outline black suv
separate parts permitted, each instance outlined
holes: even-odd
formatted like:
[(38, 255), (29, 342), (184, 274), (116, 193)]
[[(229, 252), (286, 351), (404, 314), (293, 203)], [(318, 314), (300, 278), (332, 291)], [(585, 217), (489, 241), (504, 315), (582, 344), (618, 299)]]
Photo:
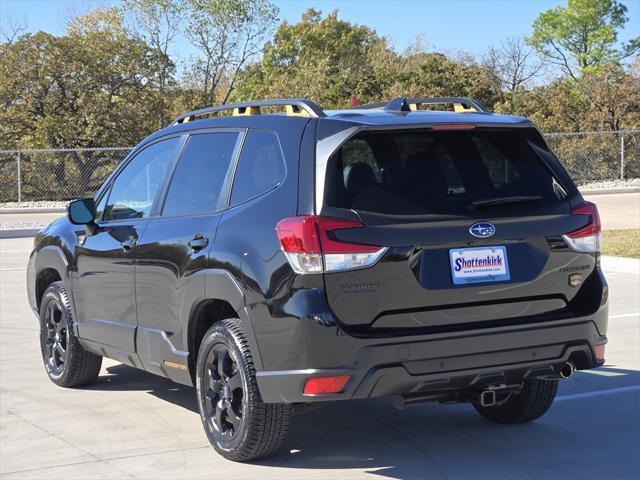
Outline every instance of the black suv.
[(284, 441), (293, 409), (317, 402), (392, 396), (397, 407), (425, 401), (469, 402), (487, 419), (503, 423), (528, 422), (546, 413), (556, 394), (559, 379), (603, 364), (608, 314), (608, 288), (599, 265), (600, 223), (596, 206), (584, 200), (531, 121), (524, 118), (491, 114), (479, 102), (463, 98), (397, 98), (386, 104), (373, 104), (342, 111), (324, 111), (307, 99), (268, 100), (208, 108), (188, 113), (141, 142), (111, 175), (94, 197), (70, 202), (67, 215), (38, 233), (28, 267), (28, 299), (40, 322), (43, 361), (50, 380), (63, 387), (76, 387), (96, 381), (103, 356), (195, 387), (203, 426), (212, 445), (224, 457), (242, 462), (274, 453)]

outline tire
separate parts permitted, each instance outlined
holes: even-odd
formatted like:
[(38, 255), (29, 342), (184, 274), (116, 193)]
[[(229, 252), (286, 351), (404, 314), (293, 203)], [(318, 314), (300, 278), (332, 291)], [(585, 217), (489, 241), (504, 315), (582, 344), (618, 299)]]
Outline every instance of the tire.
[(287, 404), (265, 404), (262, 400), (257, 387), (254, 365), (249, 347), (241, 328), (240, 321), (236, 319), (226, 319), (212, 326), (205, 334), (199, 350), (196, 369), (196, 384), (199, 410), (205, 432), (211, 444), (218, 453), (229, 460), (241, 462), (253, 460), (272, 455), (281, 447), (289, 428), (291, 413), (291, 406)]
[(489, 407), (484, 407), (474, 402), (474, 406), (480, 415), (489, 420), (497, 423), (508, 424), (514, 424), (530, 422), (544, 415), (551, 406), (555, 398), (558, 387), (558, 380), (528, 379), (523, 382), (522, 389), (517, 393), (510, 396), (503, 404)]
[(67, 293), (62, 283), (58, 281), (51, 284), (44, 293), (41, 301), (39, 318), (40, 322), (40, 343), (44, 366), (50, 380), (58, 386), (71, 388), (91, 384), (96, 380), (101, 369), (102, 357), (87, 351), (82, 347), (74, 333), (73, 326), (74, 321)]

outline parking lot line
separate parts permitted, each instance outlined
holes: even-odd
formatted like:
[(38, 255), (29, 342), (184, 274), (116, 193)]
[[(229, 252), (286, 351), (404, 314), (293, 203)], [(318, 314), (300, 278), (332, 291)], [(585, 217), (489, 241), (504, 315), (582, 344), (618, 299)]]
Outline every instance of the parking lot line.
[(632, 386), (622, 387), (603, 390), (591, 391), (581, 393), (564, 395), (557, 396), (554, 401), (562, 401), (596, 397), (601, 396), (634, 392), (640, 392), (640, 385), (634, 385)]
[(619, 314), (615, 315), (611, 315), (610, 314), (609, 319), (628, 318), (632, 317), (636, 317), (640, 316), (640, 312), (632, 312), (634, 313)]

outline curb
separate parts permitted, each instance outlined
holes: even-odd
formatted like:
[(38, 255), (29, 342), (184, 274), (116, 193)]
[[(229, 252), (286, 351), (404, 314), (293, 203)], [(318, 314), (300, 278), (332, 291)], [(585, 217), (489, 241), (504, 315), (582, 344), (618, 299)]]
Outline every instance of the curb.
[(613, 194), (617, 194), (636, 193), (640, 192), (640, 187), (620, 187), (618, 188), (613, 188), (591, 189), (592, 190), (586, 189), (582, 189), (578, 188), (578, 189), (582, 195), (592, 195)]
[(33, 237), (42, 229), (8, 229), (6, 230), (0, 230), (0, 239), (22, 238)]
[(628, 274), (640, 274), (640, 259), (624, 257), (609, 256), (603, 255), (601, 259), (602, 268), (612, 272)]
[(0, 214), (20, 214), (24, 213), (29, 214), (54, 213), (66, 213), (66, 207), (25, 207), (21, 208), (0, 208)]

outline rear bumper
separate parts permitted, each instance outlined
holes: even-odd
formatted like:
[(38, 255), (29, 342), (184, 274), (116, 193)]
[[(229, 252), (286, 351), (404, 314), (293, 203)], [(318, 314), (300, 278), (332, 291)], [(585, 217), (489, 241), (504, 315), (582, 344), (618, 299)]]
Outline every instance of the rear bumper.
[[(599, 366), (594, 353), (594, 345), (606, 343), (607, 307), (605, 304), (593, 315), (587, 317), (509, 327), (463, 332), (448, 335), (375, 339), (349, 338), (360, 345), (343, 365), (333, 368), (311, 368), (257, 372), (258, 387), (264, 401), (268, 403), (290, 403), (343, 400), (448, 390), (480, 389), (484, 386), (505, 383), (518, 383), (526, 378), (557, 377), (563, 364), (571, 359), (580, 370)], [(342, 375), (350, 375), (351, 379), (341, 394), (309, 396), (303, 394), (304, 383), (308, 377)]]

